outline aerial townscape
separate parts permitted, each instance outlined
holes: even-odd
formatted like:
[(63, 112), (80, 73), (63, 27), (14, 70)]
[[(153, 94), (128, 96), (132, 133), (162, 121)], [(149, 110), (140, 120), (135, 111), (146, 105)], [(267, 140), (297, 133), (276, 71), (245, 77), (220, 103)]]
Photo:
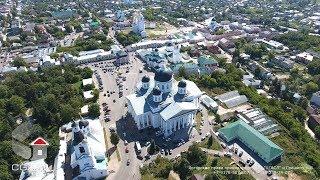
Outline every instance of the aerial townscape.
[(309, 180), (320, 179), (320, 0), (22, 0), (0, 0), (0, 180), (99, 180), (103, 179), (116, 180)]

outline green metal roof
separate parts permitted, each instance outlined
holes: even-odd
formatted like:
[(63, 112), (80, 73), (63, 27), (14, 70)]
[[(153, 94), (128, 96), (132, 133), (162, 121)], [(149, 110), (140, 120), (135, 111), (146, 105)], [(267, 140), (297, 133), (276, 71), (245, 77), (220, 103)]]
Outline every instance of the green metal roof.
[(198, 62), (200, 66), (202, 66), (214, 64), (218, 64), (218, 63), (215, 59), (208, 56), (202, 56), (198, 58)]
[(223, 128), (219, 129), (219, 133), (225, 138), (227, 142), (229, 142), (235, 139), (239, 140), (256, 153), (266, 162), (268, 163), (272, 161), (279, 156), (283, 154), (283, 149), (282, 149), (262, 134), (250, 126), (246, 123), (240, 120), (235, 122), (234, 122)]

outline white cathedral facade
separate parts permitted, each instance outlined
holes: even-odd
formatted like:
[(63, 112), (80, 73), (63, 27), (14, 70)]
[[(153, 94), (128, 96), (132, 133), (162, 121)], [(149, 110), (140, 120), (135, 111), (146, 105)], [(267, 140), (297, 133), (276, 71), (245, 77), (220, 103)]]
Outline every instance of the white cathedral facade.
[(135, 95), (134, 93), (126, 97), (128, 101), (128, 111), (134, 119), (136, 125), (139, 130), (150, 127), (155, 128), (160, 128), (166, 138), (178, 130), (186, 128), (191, 129), (194, 123), (194, 118), (199, 108), (199, 97), (203, 94), (193, 81), (183, 80), (178, 82), (173, 78), (173, 74), (170, 70), (162, 69), (156, 72), (154, 78), (152, 77), (144, 76), (141, 81), (137, 86)]

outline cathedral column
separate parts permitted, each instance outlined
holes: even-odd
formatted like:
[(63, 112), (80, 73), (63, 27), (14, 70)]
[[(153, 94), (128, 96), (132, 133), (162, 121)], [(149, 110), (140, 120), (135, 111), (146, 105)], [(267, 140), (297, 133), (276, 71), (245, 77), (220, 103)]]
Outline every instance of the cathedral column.
[(173, 128), (175, 132), (176, 130), (176, 120), (174, 120), (173, 123)]
[(179, 119), (178, 122), (178, 131), (180, 128), (180, 123), (181, 119)]

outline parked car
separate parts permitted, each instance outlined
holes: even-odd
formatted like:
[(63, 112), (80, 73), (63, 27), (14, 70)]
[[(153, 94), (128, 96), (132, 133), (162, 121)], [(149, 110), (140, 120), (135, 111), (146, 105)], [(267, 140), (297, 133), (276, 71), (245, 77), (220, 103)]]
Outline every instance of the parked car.
[(249, 164), (250, 167), (254, 165), (253, 164), (256, 162), (252, 160), (251, 161)]
[(148, 140), (145, 144), (145, 146), (149, 146), (151, 144)]
[(232, 157), (232, 153), (228, 152), (227, 151), (224, 155), (227, 157), (231, 158)]
[(127, 153), (129, 153), (129, 150), (127, 146), (125, 149), (126, 154)]
[(226, 146), (224, 143), (221, 143), (221, 145), (225, 150)]
[(164, 154), (164, 149), (161, 149), (161, 154)]
[(243, 151), (242, 150), (239, 154), (239, 158), (240, 157), (243, 155)]
[(267, 173), (268, 177), (269, 176), (273, 175), (273, 172), (269, 170)]
[(251, 159), (252, 158), (248, 158), (246, 162), (249, 163), (250, 163)]
[(238, 151), (238, 148), (235, 148), (235, 152), (237, 155)]
[(127, 162), (127, 166), (131, 165), (130, 164), (130, 159), (128, 159)]
[(145, 157), (146, 161), (148, 159), (150, 159), (150, 155), (148, 153)]
[(240, 164), (244, 167), (246, 166), (246, 163), (242, 160), (240, 160), (239, 163)]
[(169, 155), (173, 154), (172, 153), (172, 150), (170, 148), (169, 150)]

